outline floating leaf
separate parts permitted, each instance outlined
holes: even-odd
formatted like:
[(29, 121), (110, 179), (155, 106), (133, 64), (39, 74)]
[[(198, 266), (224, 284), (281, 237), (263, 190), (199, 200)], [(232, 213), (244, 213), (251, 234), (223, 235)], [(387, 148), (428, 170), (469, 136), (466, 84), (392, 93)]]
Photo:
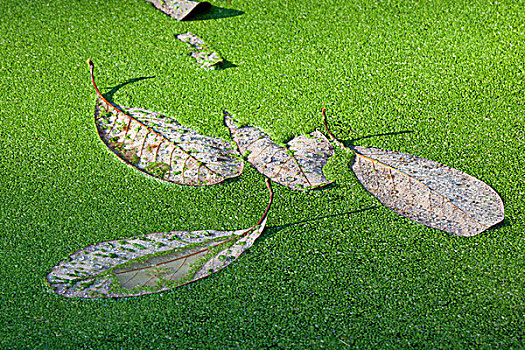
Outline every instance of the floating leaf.
[[(504, 205), (497, 192), (485, 183), (458, 170), (427, 159), (408, 154), (374, 148), (369, 148), (354, 146), (349, 150), (356, 154), (352, 169), (363, 186), (383, 204), (397, 213), (426, 226), (442, 230), (460, 236), (471, 236), (481, 233), (504, 219)], [(326, 117), (323, 110), (325, 124), (330, 135), (340, 146), (346, 147), (334, 137), (326, 123)]]
[(90, 60), (91, 78), (99, 96), (95, 110), (95, 120), (99, 135), (109, 148), (127, 163), (148, 174), (163, 180), (186, 185), (211, 185), (219, 183), (226, 179), (238, 176), (242, 173), (243, 163), (233, 146), (228, 142), (219, 138), (214, 138), (201, 135), (190, 129), (184, 127), (175, 120), (154, 112), (139, 108), (117, 107), (107, 101), (99, 91), (95, 84), (93, 76), (93, 65)]
[(212, 5), (208, 2), (189, 1), (173, 0), (145, 0), (150, 2), (158, 9), (168, 15), (175, 18), (179, 21), (186, 19), (191, 14), (208, 10)]
[(472, 236), (480, 233), (503, 220), (504, 216), (503, 202), (497, 193), (485, 183), (471, 176), (460, 171), (433, 161), (408, 154), (374, 148), (354, 147), (356, 157), (352, 169), (359, 180), (367, 190), (378, 198), (380, 202), (397, 213), (427, 226), (445, 231), (460, 236)]
[(195, 35), (191, 33), (184, 33), (176, 36), (177, 39), (188, 44), (188, 45), (192, 50), (191, 56), (196, 59), (197, 63), (201, 64), (201, 68), (205, 68), (210, 69), (219, 63), (223, 62), (223, 59), (201, 39)]
[(295, 190), (303, 190), (323, 186), (331, 183), (324, 176), (322, 170), (330, 158), (334, 154), (334, 150), (329, 140), (320, 132), (316, 130), (308, 135), (301, 135), (288, 142), (285, 148), (274, 143), (270, 137), (257, 128), (249, 126), (237, 127), (233, 119), (229, 114), (225, 113), (225, 124), (229, 128), (232, 138), (237, 144), (240, 154), (260, 172), (274, 181)]
[(269, 181), (265, 180), (270, 195), (269, 202), (263, 215), (257, 224), (247, 230), (229, 231), (206, 230), (189, 232), (185, 231), (146, 234), (146, 235), (94, 244), (72, 254), (54, 267), (47, 277), (50, 286), (57, 294), (68, 297), (100, 298), (136, 296), (164, 291), (201, 279), (227, 266), (251, 246), (263, 231), (272, 201), (273, 195)]

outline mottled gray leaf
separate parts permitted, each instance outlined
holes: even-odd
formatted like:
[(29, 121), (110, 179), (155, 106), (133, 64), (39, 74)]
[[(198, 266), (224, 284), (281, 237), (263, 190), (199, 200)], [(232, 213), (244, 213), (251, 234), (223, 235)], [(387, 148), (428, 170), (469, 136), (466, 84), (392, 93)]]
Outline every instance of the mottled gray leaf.
[(117, 107), (107, 101), (100, 93), (95, 84), (92, 72), (92, 63), (90, 63), (92, 77), (95, 88), (100, 96), (96, 103), (95, 114), (95, 121), (99, 135), (108, 147), (127, 163), (146, 173), (163, 180), (186, 185), (211, 185), (219, 183), (226, 179), (239, 176), (243, 169), (243, 163), (234, 146), (225, 140), (201, 135), (190, 129), (183, 126), (174, 119), (158, 113), (139, 108)]
[(504, 219), (504, 208), (502, 200), (492, 188), (483, 182), (471, 176), (460, 171), (433, 161), (408, 154), (374, 148), (354, 147), (356, 156), (352, 169), (363, 186), (382, 203), (397, 213), (424, 225), (461, 236), (471, 236), (481, 233)]
[(208, 10), (212, 5), (208, 2), (191, 1), (173, 0), (145, 0), (150, 2), (158, 9), (168, 15), (175, 18), (180, 21), (185, 19), (191, 14), (198, 12), (202, 12)]
[(323, 186), (331, 183), (324, 177), (322, 169), (334, 153), (332, 145), (324, 135), (317, 130), (307, 135), (298, 136), (287, 143), (286, 147), (282, 147), (273, 142), (269, 136), (257, 128), (249, 126), (237, 127), (233, 119), (229, 114), (225, 113), (225, 123), (238, 147), (240, 154), (261, 173), (276, 182), (295, 190), (303, 190)]
[(249, 229), (234, 231), (224, 231), (206, 230), (189, 232), (185, 231), (146, 234), (146, 235), (94, 244), (72, 254), (55, 266), (47, 276), (48, 283), (57, 294), (68, 297), (100, 298), (137, 296), (164, 291), (201, 279), (227, 266), (251, 246), (264, 230), (267, 215), (271, 205), (273, 196), (268, 180), (267, 185), (270, 195), (269, 203), (262, 217), (256, 225)]
[(355, 146), (347, 147), (334, 136), (328, 125), (324, 107), (322, 111), (324, 125), (332, 141), (344, 149), (355, 154), (354, 162), (352, 168), (361, 184), (383, 204), (397, 213), (426, 226), (438, 229), (460, 236), (474, 236), (501, 222), (504, 218), (504, 204), (497, 192), (485, 183), (458, 170), (439, 163), (412, 155), (393, 151)]
[(176, 36), (177, 39), (188, 44), (188, 45), (192, 51), (191, 56), (196, 59), (197, 63), (201, 64), (201, 68), (212, 69), (216, 65), (224, 61), (223, 59), (201, 39), (195, 35), (191, 33), (184, 33)]

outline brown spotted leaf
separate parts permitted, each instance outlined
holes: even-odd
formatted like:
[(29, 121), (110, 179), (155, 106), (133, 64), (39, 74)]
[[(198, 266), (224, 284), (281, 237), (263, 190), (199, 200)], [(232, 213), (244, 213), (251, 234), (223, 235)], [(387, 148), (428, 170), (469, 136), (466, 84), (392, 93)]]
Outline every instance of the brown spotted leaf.
[(502, 200), (496, 192), (485, 183), (471, 176), (460, 171), (433, 161), (408, 154), (374, 148), (354, 147), (355, 159), (352, 169), (363, 186), (371, 193), (378, 198), (380, 202), (397, 213), (424, 225), (461, 236), (471, 236), (481, 233), (504, 219), (504, 208)]
[(198, 12), (202, 12), (208, 10), (212, 5), (208, 2), (191, 1), (175, 0), (145, 0), (150, 2), (158, 9), (168, 15), (180, 21), (186, 19), (191, 15)]
[(148, 234), (124, 239), (104, 242), (88, 246), (72, 254), (55, 266), (47, 276), (48, 283), (57, 294), (68, 297), (100, 298), (137, 296), (164, 291), (198, 280), (222, 269), (238, 258), (245, 251), (250, 248), (263, 231), (265, 226), (267, 215), (271, 205), (273, 196), (268, 180), (267, 185), (270, 195), (269, 203), (262, 217), (256, 225), (249, 229), (234, 231), (224, 231), (206, 230), (189, 232), (181, 231)]
[(185, 185), (211, 185), (219, 183), (226, 179), (239, 176), (243, 169), (243, 163), (234, 147), (228, 142), (219, 138), (215, 138), (201, 135), (190, 129), (183, 126), (174, 119), (158, 113), (139, 108), (117, 107), (107, 101), (100, 93), (94, 82), (92, 61), (90, 67), (94, 86), (100, 96), (96, 103), (95, 114), (95, 121), (99, 135), (106, 145), (122, 159), (127, 163), (148, 174), (163, 180)]
[(317, 130), (307, 135), (298, 136), (287, 143), (286, 147), (282, 147), (273, 142), (270, 137), (259, 129), (251, 126), (237, 127), (233, 119), (229, 114), (225, 113), (225, 123), (238, 147), (240, 154), (261, 173), (276, 182), (295, 190), (302, 190), (324, 186), (331, 182), (324, 177), (322, 169), (335, 152), (329, 140)]

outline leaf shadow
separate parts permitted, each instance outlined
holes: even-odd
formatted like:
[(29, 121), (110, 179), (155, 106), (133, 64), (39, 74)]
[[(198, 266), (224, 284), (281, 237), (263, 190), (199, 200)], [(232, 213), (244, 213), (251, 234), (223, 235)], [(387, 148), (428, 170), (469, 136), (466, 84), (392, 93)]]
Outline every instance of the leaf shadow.
[(356, 214), (376, 209), (381, 208), (380, 204), (375, 206), (372, 206), (365, 208), (355, 210), (344, 213), (338, 214), (333, 214), (314, 218), (285, 224), (283, 225), (267, 227), (263, 235), (259, 238), (264, 238), (269, 235), (275, 233), (292, 226), (304, 224), (308, 224), (331, 218), (339, 218), (348, 215)]
[(227, 60), (224, 60), (218, 63), (214, 66), (216, 70), (223, 70), (231, 68), (235, 68), (238, 67), (237, 65)]
[(504, 228), (513, 226), (513, 223), (512, 223), (505, 217), (502, 221), (497, 224), (493, 226), (486, 230), (489, 231), (502, 229)]
[(103, 94), (102, 94), (104, 98), (113, 104), (115, 104), (113, 100), (113, 97), (116, 92), (123, 87), (129, 84), (132, 84), (139, 81), (147, 79), (152, 79), (157, 77), (153, 76), (149, 76), (147, 77), (143, 77), (133, 78), (126, 81), (113, 87), (107, 87), (107, 89), (111, 89), (109, 91)]
[(239, 10), (219, 7), (212, 4), (208, 9), (204, 8), (201, 10), (195, 11), (188, 15), (183, 21), (198, 21), (209, 20), (234, 17), (242, 15), (246, 12)]

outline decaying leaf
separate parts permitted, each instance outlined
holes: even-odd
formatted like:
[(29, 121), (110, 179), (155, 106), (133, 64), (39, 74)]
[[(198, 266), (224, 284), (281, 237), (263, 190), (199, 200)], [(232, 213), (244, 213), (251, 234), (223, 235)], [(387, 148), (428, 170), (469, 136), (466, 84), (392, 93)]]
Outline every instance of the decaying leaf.
[(145, 0), (150, 2), (158, 9), (168, 15), (175, 18), (179, 21), (186, 19), (189, 16), (197, 12), (202, 12), (208, 10), (212, 5), (208, 2), (191, 1), (175, 0)]
[(502, 200), (492, 188), (483, 182), (471, 176), (460, 171), (433, 161), (408, 154), (374, 148), (354, 147), (356, 157), (352, 169), (365, 188), (379, 199), (381, 203), (390, 208), (399, 214), (427, 226), (445, 231), (460, 236), (472, 236), (480, 233), (500, 222), (504, 219), (504, 208)]
[(383, 204), (397, 213), (424, 225), (460, 236), (474, 236), (501, 222), (504, 218), (504, 207), (503, 202), (497, 192), (485, 183), (458, 170), (439, 163), (412, 155), (393, 151), (355, 146), (347, 148), (333, 136), (326, 122), (326, 117), (323, 110), (324, 121), (331, 138), (340, 146), (355, 153), (355, 158), (352, 169), (363, 186)]
[(243, 163), (234, 147), (228, 142), (224, 140), (201, 135), (190, 129), (184, 127), (175, 120), (158, 113), (139, 108), (117, 107), (106, 100), (99, 91), (95, 84), (93, 76), (93, 66), (91, 61), (90, 67), (93, 84), (100, 97), (97, 101), (95, 111), (95, 120), (99, 135), (108, 147), (127, 163), (146, 173), (163, 180), (186, 185), (211, 185), (219, 183), (226, 179), (238, 176), (242, 173)]
[(282, 147), (274, 143), (270, 137), (257, 128), (249, 126), (237, 127), (233, 119), (229, 114), (225, 113), (225, 123), (238, 147), (240, 154), (261, 173), (276, 182), (295, 190), (303, 190), (323, 186), (331, 183), (324, 176), (322, 170), (330, 158), (334, 154), (334, 150), (329, 140), (320, 132), (316, 130), (308, 135), (298, 136), (287, 143), (286, 147)]
[(201, 68), (211, 69), (215, 66), (223, 61), (223, 59), (201, 39), (195, 35), (191, 33), (184, 33), (176, 36), (177, 39), (188, 44), (192, 51), (191, 56), (195, 58), (198, 64), (201, 64)]
[(267, 207), (258, 223), (249, 229), (234, 231), (224, 231), (206, 230), (189, 232), (185, 231), (146, 234), (146, 235), (94, 244), (72, 254), (54, 267), (47, 277), (50, 286), (57, 294), (68, 297), (100, 298), (137, 296), (164, 291), (201, 279), (227, 266), (253, 245), (264, 229), (267, 217), (273, 198), (270, 182), (265, 180), (270, 196)]

